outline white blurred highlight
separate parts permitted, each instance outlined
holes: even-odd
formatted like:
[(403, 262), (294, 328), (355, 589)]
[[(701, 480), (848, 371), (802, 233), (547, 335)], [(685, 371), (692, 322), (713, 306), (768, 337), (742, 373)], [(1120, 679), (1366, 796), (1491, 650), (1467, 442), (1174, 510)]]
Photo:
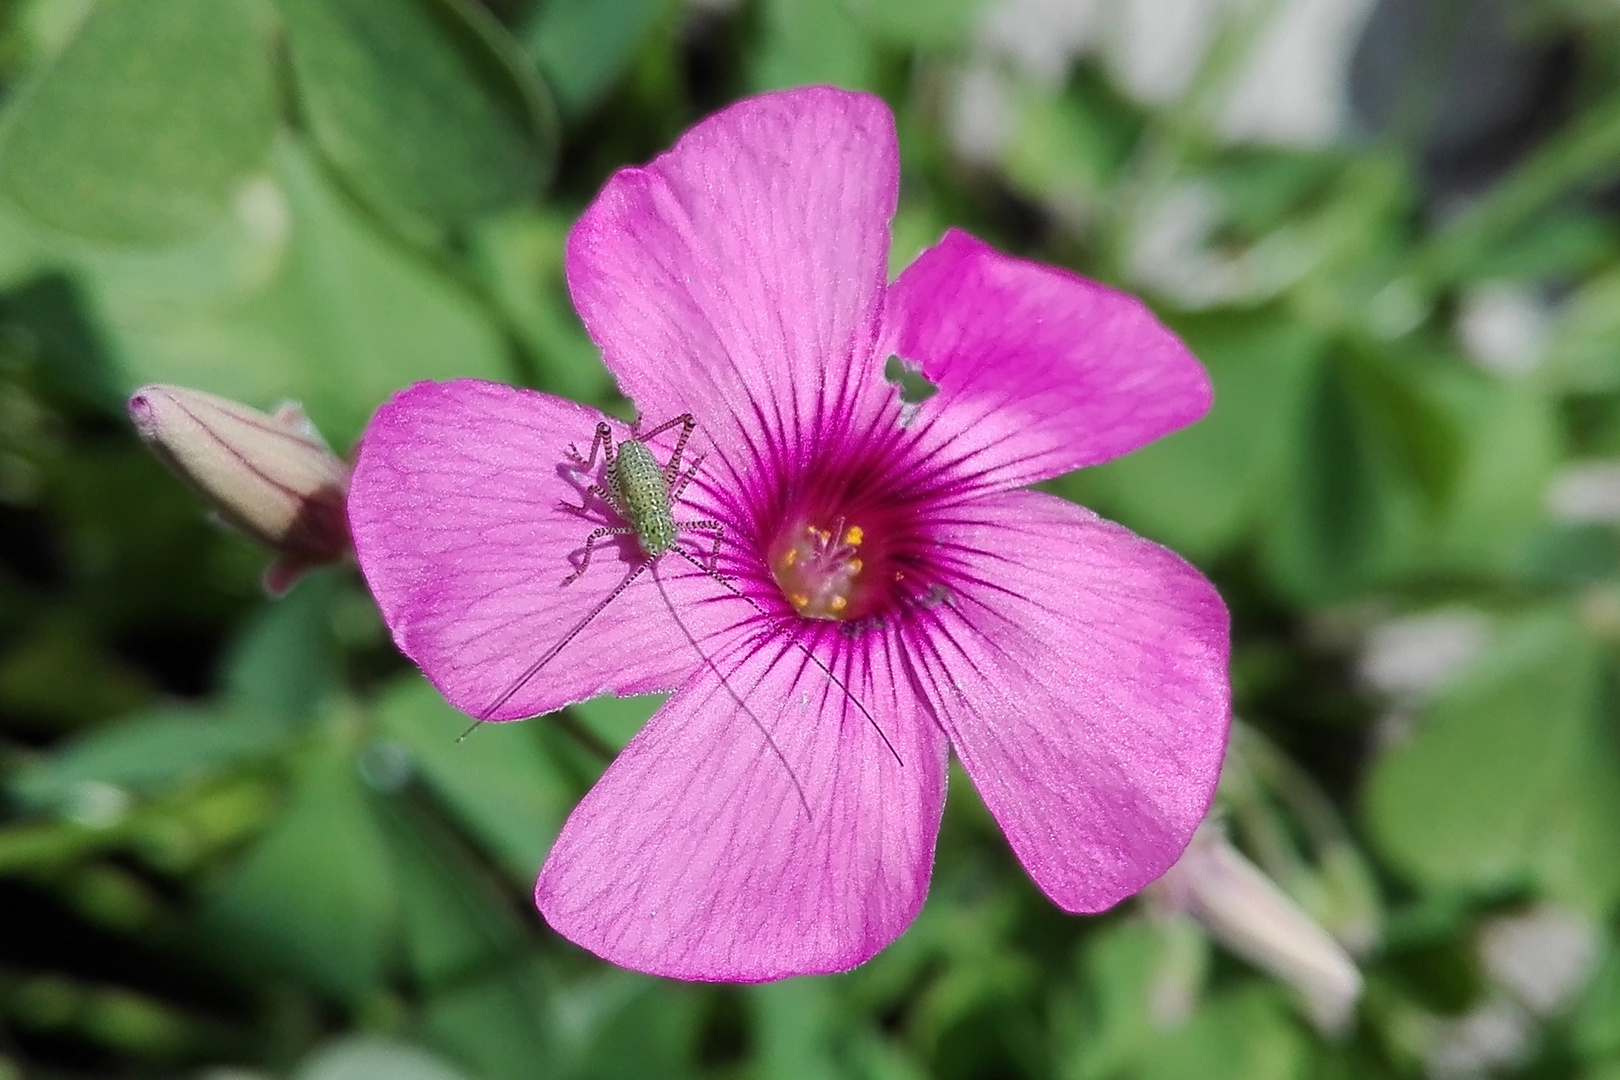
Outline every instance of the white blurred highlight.
[(991, 52), (1006, 57), (1022, 72), (1040, 85), (1054, 89), (1062, 83), (1073, 60), (1091, 48), (1103, 23), (1104, 5), (1098, 0), (991, 0), (984, 10), (978, 41)]
[(1489, 1075), (1500, 1069), (1520, 1064), (1527, 1058), (1534, 1034), (1533, 1022), (1525, 1013), (1511, 1002), (1496, 999), (1483, 1004), (1455, 1019), (1437, 1022), (1432, 1029), (1425, 1059), (1428, 1074), (1436, 1080), (1461, 1080)]
[(1590, 461), (1567, 466), (1554, 476), (1547, 493), (1546, 503), (1549, 514), (1556, 520), (1572, 524), (1620, 524), (1620, 461)]
[(1505, 283), (1489, 283), (1472, 288), (1461, 296), (1456, 321), (1456, 333), (1468, 357), (1480, 368), (1508, 377), (1522, 376), (1533, 370), (1547, 353), (1552, 331), (1552, 320), (1549, 306), (1539, 293), (1527, 287)]
[(1480, 654), (1490, 639), (1491, 622), (1483, 613), (1465, 610), (1443, 610), (1386, 621), (1371, 628), (1366, 637), (1358, 666), (1358, 676), (1373, 690), (1401, 700), (1415, 703), (1443, 686)]
[(991, 164), (998, 158), (1010, 139), (1016, 119), (1016, 104), (1005, 75), (994, 65), (980, 63), (967, 67), (952, 89), (946, 117), (947, 135), (959, 155), (976, 164)]
[(1599, 926), (1579, 912), (1546, 904), (1523, 913), (1495, 918), (1484, 926), (1479, 939), (1479, 952), (1485, 971), (1527, 1009), (1538, 1016), (1549, 1017), (1565, 1011), (1583, 990), (1595, 969), (1602, 940)]
[(1250, 16), (1259, 3), (1273, 6), (1230, 82), (1216, 121), (1217, 134), (1228, 140), (1311, 146), (1332, 142), (1344, 131), (1349, 114), (1347, 92), (1349, 63), (1360, 29), (1373, 8), (1370, 0), (1134, 0), (991, 0), (980, 23), (978, 46), (987, 53), (1007, 59), (1030, 81), (1052, 90), (1061, 84), (1076, 57), (1098, 53), (1119, 87), (1138, 100), (1154, 106), (1167, 106), (1184, 94), (1226, 19)]

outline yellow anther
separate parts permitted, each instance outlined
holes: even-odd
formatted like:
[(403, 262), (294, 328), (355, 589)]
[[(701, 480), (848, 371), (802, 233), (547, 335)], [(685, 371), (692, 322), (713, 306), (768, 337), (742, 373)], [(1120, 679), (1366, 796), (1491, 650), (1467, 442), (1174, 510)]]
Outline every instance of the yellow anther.
[(792, 566), (796, 563), (798, 556), (798, 548), (789, 548), (783, 556), (783, 564), (787, 566)]
[(843, 538), (844, 543), (854, 546), (858, 546), (862, 543), (864, 536), (864, 532), (860, 526), (851, 526), (846, 531)]
[(843, 611), (847, 607), (848, 601), (843, 595), (836, 595), (831, 598), (829, 605), (833, 612)]
[(852, 576), (860, 573), (864, 565), (862, 559), (856, 558), (850, 560), (847, 565)]
[(790, 596), (790, 600), (796, 608), (801, 610), (808, 606), (810, 601), (808, 595), (803, 593), (796, 593)]

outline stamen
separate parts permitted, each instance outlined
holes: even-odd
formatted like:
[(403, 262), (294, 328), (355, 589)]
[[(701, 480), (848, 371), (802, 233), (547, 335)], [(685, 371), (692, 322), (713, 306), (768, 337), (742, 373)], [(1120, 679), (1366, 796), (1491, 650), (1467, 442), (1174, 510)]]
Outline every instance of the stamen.
[(846, 527), (840, 519), (831, 530), (811, 523), (789, 531), (778, 548), (773, 563), (774, 575), (785, 596), (799, 614), (812, 618), (847, 619), (862, 614), (860, 599), (864, 562), (855, 552), (865, 539), (864, 529), (858, 525)]

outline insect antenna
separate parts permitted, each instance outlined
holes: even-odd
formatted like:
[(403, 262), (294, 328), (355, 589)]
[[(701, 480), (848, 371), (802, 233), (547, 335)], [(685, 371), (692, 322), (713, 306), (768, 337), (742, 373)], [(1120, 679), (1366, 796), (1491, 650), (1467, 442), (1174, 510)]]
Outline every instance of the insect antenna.
[(663, 581), (654, 566), (653, 577), (659, 591), (682, 634), (710, 670), (716, 675), (727, 692), (748, 717), (759, 732), (774, 755), (786, 770), (805, 813), (812, 821), (814, 816), (801, 782), (771, 733), (738, 693), (698, 641), (677, 611), (667, 592)]
[(623, 580), (585, 615), (557, 642), (523, 672), (500, 696), (482, 710), (473, 723), (456, 741), (460, 742), (501, 708), (565, 648), (648, 568), (650, 562), (644, 561), (632, 569)]
[[(904, 768), (904, 762), (889, 738), (873, 716), (860, 700), (827, 665), (789, 631), (788, 640), (841, 691), (859, 711), (877, 733), (897, 764)], [(771, 624), (779, 624), (782, 620), (773, 617), (755, 600), (739, 590), (728, 580), (711, 568), (704, 565), (685, 550), (678, 546), (672, 549), (701, 572), (724, 587), (733, 596), (743, 600)]]

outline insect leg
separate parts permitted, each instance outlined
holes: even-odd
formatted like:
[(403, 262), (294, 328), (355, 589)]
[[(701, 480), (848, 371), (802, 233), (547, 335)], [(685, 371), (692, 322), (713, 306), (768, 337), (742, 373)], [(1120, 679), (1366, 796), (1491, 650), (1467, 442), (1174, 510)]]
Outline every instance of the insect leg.
[[(769, 749), (785, 769), (807, 818), (813, 820), (814, 815), (801, 781), (771, 732), (704, 649), (675, 607), (657, 570), (656, 563), (649, 561), (655, 583), (678, 628), (708, 669), (715, 675), (726, 692), (753, 724)], [(684, 551), (682, 556), (692, 561)]]
[[(611, 429), (607, 423), (603, 422), (597, 425), (591, 446), (588, 459), (581, 456), (573, 443), (569, 444), (568, 455), (576, 472), (589, 472), (595, 465), (599, 448), (605, 448), (610, 454), (612, 446), (612, 436)], [(609, 465), (612, 458), (607, 458)]]
[(559, 654), (648, 568), (650, 562), (642, 562), (633, 568), (619, 584), (572, 627), (566, 634), (535, 661), (494, 700), (479, 713), (474, 728), (488, 720)]
[(685, 440), (696, 425), (695, 419), (691, 413), (684, 413), (676, 416), (645, 433), (638, 433), (636, 437), (638, 441), (645, 443), (659, 435), (678, 426), (684, 427), (685, 432), (679, 441), (679, 445), (684, 445)]
[(671, 504), (677, 501), (687, 485), (692, 481), (705, 456), (704, 454), (697, 454), (694, 458), (689, 468), (676, 480), (671, 488), (669, 497)]
[(562, 584), (567, 586), (584, 574), (590, 563), (593, 551), (597, 541), (608, 536), (625, 535), (635, 535), (635, 530), (629, 526), (608, 527), (604, 526), (593, 530), (587, 537), (582, 558), (574, 572), (564, 579)]
[(719, 554), (724, 538), (724, 526), (719, 522), (709, 519), (691, 521), (675, 523), (677, 531), (699, 531), (712, 532), (714, 536), (714, 543), (708, 559), (706, 569), (708, 573), (718, 576), (716, 569)]
[(876, 732), (897, 763), (904, 768), (904, 761), (874, 716), (849, 689), (847, 685), (826, 664), (799, 640), (793, 627), (784, 620), (770, 614), (754, 599), (741, 591), (729, 580), (707, 569), (688, 552), (677, 546), (673, 550), (694, 567), (709, 575), (735, 597), (747, 603), (773, 630), (779, 628), (786, 633), (789, 643), (793, 645), (836, 686), (840, 689)]
[(666, 484), (680, 473), (680, 467), (683, 453), (695, 428), (695, 419), (688, 413), (676, 418), (681, 424), (681, 432), (671, 456), (665, 467), (665, 478)]
[[(587, 487), (586, 494), (595, 496), (618, 513), (619, 508), (611, 493), (600, 486), (593, 483)], [(580, 515), (589, 515), (589, 499), (582, 499), (582, 503), (578, 505), (573, 504), (564, 499), (559, 502), (560, 507)]]
[(696, 426), (696, 421), (692, 414), (684, 413), (669, 420), (646, 433), (637, 435), (637, 440), (645, 444), (656, 436), (677, 426), (682, 429), (670, 459), (663, 470), (666, 484), (671, 483), (679, 472), (681, 459), (688, 441)]
[[(588, 479), (593, 472), (600, 450), (611, 476), (614, 457), (611, 427), (605, 422), (598, 424), (591, 444), (589, 458), (582, 457), (574, 444), (570, 444), (567, 451), (570, 462), (568, 467), (576, 476), (585, 475)], [(593, 481), (586, 489), (586, 496), (595, 495), (617, 512), (619, 508), (609, 492)], [(580, 505), (575, 505), (563, 500), (559, 505), (563, 508), (582, 515), (588, 513), (589, 499), (584, 497)]]

